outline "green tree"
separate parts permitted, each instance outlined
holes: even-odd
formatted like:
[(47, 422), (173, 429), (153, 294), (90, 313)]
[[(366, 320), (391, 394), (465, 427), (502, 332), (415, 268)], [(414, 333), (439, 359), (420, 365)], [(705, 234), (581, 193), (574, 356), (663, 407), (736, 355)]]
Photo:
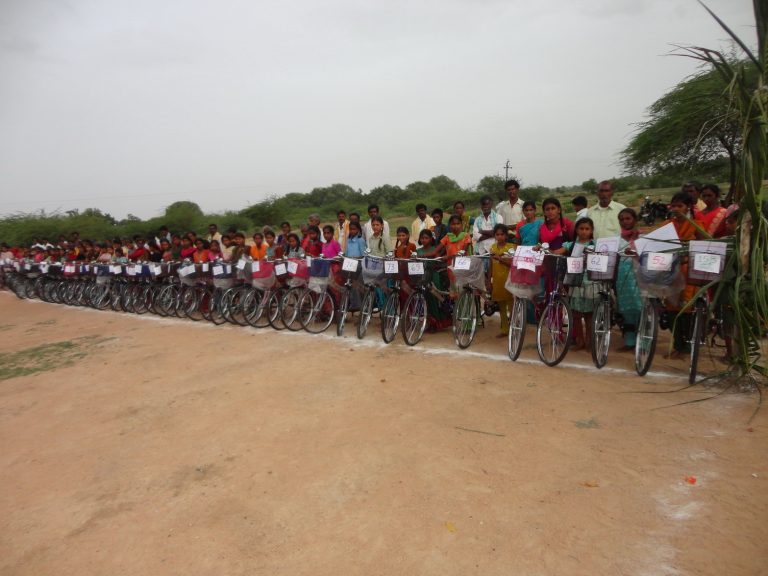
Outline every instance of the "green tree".
[[(738, 159), (741, 152), (742, 140), (737, 111), (733, 107), (729, 96), (727, 79), (716, 70), (707, 69), (684, 80), (650, 106), (647, 112), (649, 118), (638, 125), (637, 131), (626, 148), (621, 153), (621, 160), (625, 169), (630, 173), (648, 175), (666, 170), (672, 166), (686, 165), (693, 169), (698, 165), (724, 156), (728, 158), (730, 169), (729, 180), (732, 186), (735, 184)], [(747, 83), (754, 85), (756, 76), (755, 71), (744, 67), (742, 62), (734, 61), (729, 64), (743, 69)]]
[(505, 181), (500, 175), (488, 175), (481, 179), (476, 187), (476, 191), (482, 195), (488, 195), (495, 199), (502, 200), (506, 200), (506, 195), (504, 187)]
[(582, 182), (580, 186), (582, 191), (589, 193), (594, 193), (597, 189), (598, 183), (595, 178), (591, 178)]
[(196, 231), (205, 226), (204, 221), (204, 215), (198, 204), (190, 201), (178, 201), (166, 207), (164, 216), (165, 224), (173, 231), (181, 233), (192, 230)]

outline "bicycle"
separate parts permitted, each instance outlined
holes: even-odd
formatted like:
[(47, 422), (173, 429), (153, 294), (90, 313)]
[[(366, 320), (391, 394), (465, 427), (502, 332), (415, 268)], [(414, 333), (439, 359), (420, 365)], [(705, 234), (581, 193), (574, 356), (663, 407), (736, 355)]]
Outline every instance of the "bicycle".
[(408, 346), (415, 346), (422, 339), (427, 323), (427, 303), (426, 299), (427, 291), (434, 289), (431, 280), (431, 276), (435, 262), (442, 262), (442, 258), (418, 258), (414, 256), (407, 263), (408, 281), (412, 290), (403, 308), (401, 322), (403, 339)]
[(591, 330), (590, 349), (592, 359), (595, 366), (600, 369), (606, 364), (609, 353), (612, 327), (615, 322), (615, 300), (613, 288), (618, 270), (618, 256), (617, 252), (601, 253), (588, 249), (586, 257), (587, 276), (594, 284), (593, 288), (597, 301), (594, 306)]
[(454, 310), (452, 331), (455, 343), (461, 350), (469, 347), (473, 341), (476, 334), (478, 319), (486, 312), (486, 307), (481, 307), (481, 301), (490, 302), (490, 297), (487, 292), (485, 278), (485, 260), (490, 257), (486, 255), (466, 256), (462, 251), (454, 257), (454, 265), (448, 268), (453, 272), (456, 287), (460, 292)]
[(344, 283), (340, 289), (339, 303), (337, 313), (337, 336), (343, 336), (344, 329), (346, 322), (348, 312), (349, 313), (354, 292), (354, 285), (361, 274), (361, 259), (348, 257), (341, 255), (342, 259), (341, 269), (340, 273), (344, 279)]
[(316, 257), (311, 259), (310, 270), (310, 276), (307, 288), (302, 295), (298, 305), (299, 311), (299, 319), (302, 327), (308, 332), (317, 334), (325, 331), (333, 321), (336, 311), (336, 305), (335, 300), (328, 288), (329, 281), (331, 274), (331, 263), (336, 259), (328, 259), (320, 257)]
[(544, 254), (532, 250), (531, 247), (519, 247), (509, 255), (513, 257), (509, 280), (505, 288), (516, 297), (510, 313), (508, 343), (508, 356), (513, 362), (518, 359), (523, 347), (527, 325), (527, 315), (528, 303), (533, 301), (541, 292), (541, 282), (543, 258)]
[(400, 298), (401, 282), (401, 277), (404, 276), (407, 262), (393, 258), (389, 253), (384, 260), (384, 276), (387, 280), (389, 285), (389, 292), (381, 310), (381, 335), (384, 342), (388, 344), (393, 341), (397, 333), (401, 316), (401, 302)]
[(358, 339), (364, 338), (368, 328), (376, 303), (376, 292), (377, 288), (381, 287), (384, 281), (384, 259), (368, 254), (364, 258), (362, 264), (362, 278), (365, 293), (362, 302), (360, 312), (360, 316), (356, 331)]
[(545, 295), (545, 305), (537, 326), (537, 352), (542, 362), (551, 367), (560, 363), (568, 352), (572, 333), (572, 314), (565, 290), (564, 279), (566, 268), (558, 263), (565, 262), (565, 256), (551, 254), (548, 250), (548, 245), (544, 244), (540, 247), (545, 256), (545, 266), (547, 260), (553, 263), (554, 270), (552, 276), (554, 283), (552, 287)]

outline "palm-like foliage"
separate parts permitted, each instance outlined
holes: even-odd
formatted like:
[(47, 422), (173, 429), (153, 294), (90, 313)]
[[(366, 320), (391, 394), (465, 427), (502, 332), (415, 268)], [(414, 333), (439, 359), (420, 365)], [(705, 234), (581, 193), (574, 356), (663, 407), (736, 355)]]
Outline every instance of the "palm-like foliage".
[(719, 291), (733, 307), (737, 334), (737, 355), (735, 362), (743, 376), (751, 378), (757, 373), (766, 376), (768, 372), (761, 354), (763, 338), (768, 321), (768, 292), (765, 269), (768, 259), (768, 223), (763, 213), (764, 197), (762, 185), (768, 162), (768, 87), (766, 74), (768, 70), (768, 0), (753, 0), (757, 35), (757, 52), (753, 52), (724, 22), (699, 0), (704, 7), (730, 36), (744, 53), (744, 60), (737, 64), (718, 51), (696, 46), (682, 48), (683, 54), (710, 65), (726, 84), (729, 101), (738, 123), (742, 148), (738, 161), (736, 197), (740, 205), (739, 224), (736, 235), (736, 249), (727, 266), (725, 281), (720, 284)]

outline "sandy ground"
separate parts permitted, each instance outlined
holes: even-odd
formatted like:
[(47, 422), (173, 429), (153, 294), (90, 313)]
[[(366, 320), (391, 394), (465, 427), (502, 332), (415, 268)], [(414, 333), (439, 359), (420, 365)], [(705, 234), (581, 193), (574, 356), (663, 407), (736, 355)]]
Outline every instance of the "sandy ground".
[(602, 372), (589, 367), (587, 353), (570, 354), (563, 367), (544, 368), (529, 346), (517, 364), (505, 359), (505, 346), (489, 325), (467, 354), (457, 351), (447, 335), (429, 335), (415, 350), (397, 342), (386, 347), (374, 331), (365, 340), (210, 325), (100, 312), (19, 300), (0, 293), (1, 370), (0, 399), (0, 575), (199, 575), (455, 575), (752, 575), (768, 573), (767, 409), (749, 421), (758, 401), (755, 395), (726, 394), (712, 401), (668, 407), (712, 394), (702, 387), (662, 395), (683, 385), (683, 365), (658, 362), (644, 380), (625, 370), (631, 359), (613, 353)]

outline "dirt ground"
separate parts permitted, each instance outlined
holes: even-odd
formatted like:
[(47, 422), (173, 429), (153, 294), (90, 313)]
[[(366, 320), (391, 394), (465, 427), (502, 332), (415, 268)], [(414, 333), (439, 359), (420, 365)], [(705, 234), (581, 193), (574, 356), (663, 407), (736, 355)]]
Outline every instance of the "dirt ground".
[(0, 574), (7, 575), (416, 575), (768, 575), (768, 410), (763, 408), (751, 422), (758, 396), (728, 393), (712, 401), (669, 407), (714, 393), (702, 387), (669, 393), (684, 386), (684, 364), (659, 360), (645, 379), (626, 371), (632, 359), (614, 352), (602, 372), (590, 367), (586, 352), (571, 353), (560, 368), (544, 368), (529, 345), (516, 364), (506, 359), (506, 342), (495, 338), (496, 325), (486, 327), (469, 352), (457, 351), (448, 334), (428, 335), (420, 346), (384, 345), (374, 330), (365, 340), (232, 327), (93, 311), (19, 300), (2, 292), (0, 310)]

